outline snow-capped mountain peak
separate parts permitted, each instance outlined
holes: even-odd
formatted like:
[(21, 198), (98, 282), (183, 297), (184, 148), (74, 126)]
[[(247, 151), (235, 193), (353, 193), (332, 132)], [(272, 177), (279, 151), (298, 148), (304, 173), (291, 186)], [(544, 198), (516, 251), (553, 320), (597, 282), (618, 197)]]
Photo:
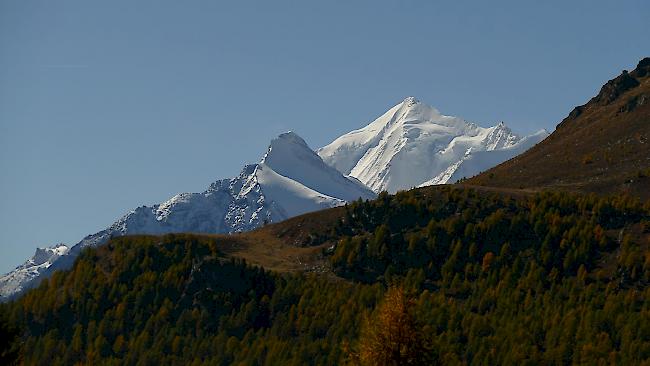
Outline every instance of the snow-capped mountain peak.
[(303, 139), (294, 132), (289, 131), (281, 134), (270, 142), (269, 146), (261, 161), (261, 162), (270, 166), (276, 165), (280, 168), (283, 166), (286, 159), (298, 158), (304, 162), (306, 161), (313, 162), (321, 159), (318, 156), (314, 157), (314, 153)]
[(70, 250), (66, 245), (61, 243), (51, 247), (47, 248), (37, 248), (35, 253), (33, 257), (29, 261), (35, 265), (39, 266), (40, 265), (47, 264), (55, 258), (59, 256), (64, 255)]
[[(407, 98), (364, 127), (341, 136), (328, 145), (317, 151), (323, 160), (345, 174), (356, 178), (376, 192), (384, 190), (391, 192), (414, 187), (432, 181), (438, 184), (452, 182), (454, 171), (473, 155), (481, 151), (493, 151), (513, 148), (522, 140), (503, 123), (489, 128), (484, 128), (457, 117), (443, 115), (437, 109), (419, 101), (413, 97)], [(508, 154), (499, 154), (499, 159), (490, 160), (490, 166), (474, 165), (474, 174), (499, 163)], [(509, 151), (516, 154), (519, 150), (515, 149)], [(466, 168), (464, 172), (469, 173), (473, 170)]]
[(283, 143), (288, 143), (300, 145), (309, 148), (306, 142), (299, 135), (292, 131), (288, 131), (283, 133), (282, 133), (272, 140), (270, 144), (271, 147), (276, 144)]
[(298, 135), (292, 132), (282, 133), (278, 138), (273, 139), (265, 155), (260, 164), (271, 169), (276, 173), (300, 183), (306, 187), (331, 197), (336, 197), (348, 201), (356, 199), (360, 197), (367, 198), (374, 196), (368, 189), (357, 181), (348, 179), (335, 169), (325, 163), (320, 156), (313, 151)]
[(420, 102), (416, 97), (412, 96), (407, 96), (402, 102), (402, 104), (408, 107), (410, 107), (420, 103)]
[(437, 109), (427, 104), (423, 103), (418, 99), (412, 96), (410, 96), (405, 98), (402, 102), (397, 105), (398, 109), (394, 116), (395, 116), (394, 120), (396, 124), (408, 122), (414, 122), (434, 119), (442, 114)]
[(493, 127), (488, 128), (488, 133), (484, 141), (485, 149), (488, 150), (493, 150), (505, 148), (512, 146), (518, 142), (522, 138), (514, 133), (510, 130), (503, 121)]
[(47, 248), (37, 248), (34, 255), (21, 265), (17, 267), (11, 272), (0, 278), (0, 300), (8, 299), (25, 289), (30, 287), (29, 284), (33, 279), (38, 277), (41, 273), (45, 272), (62, 257), (69, 253), (70, 248), (64, 244), (60, 243)]

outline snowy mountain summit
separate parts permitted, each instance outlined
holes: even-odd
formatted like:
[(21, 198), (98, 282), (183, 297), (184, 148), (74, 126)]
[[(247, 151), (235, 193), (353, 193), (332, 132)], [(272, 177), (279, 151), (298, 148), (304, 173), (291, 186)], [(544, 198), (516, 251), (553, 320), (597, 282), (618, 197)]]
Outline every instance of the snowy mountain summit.
[(237, 177), (215, 181), (203, 193), (181, 193), (160, 204), (139, 207), (126, 214), (104, 230), (86, 237), (71, 248), (61, 244), (49, 248), (37, 249), (35, 255), (11, 272), (0, 278), (0, 300), (6, 300), (37, 284), (56, 270), (69, 268), (82, 250), (87, 247), (101, 245), (114, 236), (137, 234), (162, 234), (176, 232), (215, 233), (231, 233), (251, 230), (269, 222), (277, 222), (307, 212), (338, 206), (359, 198), (367, 199), (376, 197), (373, 192), (354, 179), (349, 179), (327, 164), (295, 133), (289, 131), (272, 140), (260, 163), (245, 166)]
[(344, 174), (356, 178), (376, 192), (385, 190), (391, 193), (401, 190), (426, 185), (452, 183), (463, 177), (469, 177), (494, 166), (521, 153), (549, 135), (545, 130), (523, 138), (515, 134), (502, 122), (493, 127), (485, 128), (456, 117), (443, 115), (436, 109), (412, 97), (408, 97), (363, 128), (349, 132), (317, 151), (323, 160)]

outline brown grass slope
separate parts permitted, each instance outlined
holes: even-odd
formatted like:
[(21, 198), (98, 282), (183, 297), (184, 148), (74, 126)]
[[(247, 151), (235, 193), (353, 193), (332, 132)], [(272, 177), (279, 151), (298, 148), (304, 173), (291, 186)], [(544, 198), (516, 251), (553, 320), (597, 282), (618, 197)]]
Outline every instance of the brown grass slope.
[(278, 223), (270, 224), (250, 232), (227, 235), (220, 234), (212, 235), (199, 235), (215, 238), (220, 251), (228, 257), (242, 258), (251, 264), (261, 266), (267, 269), (282, 272), (307, 272), (330, 273), (329, 266), (323, 255), (323, 250), (333, 244), (326, 240), (319, 240), (318, 236), (329, 232), (343, 215), (345, 210), (342, 206), (301, 215)]
[(467, 184), (495, 187), (533, 189), (560, 189), (582, 192), (609, 193), (625, 192), (643, 199), (650, 199), (650, 58), (644, 58), (632, 72), (625, 72), (606, 83), (598, 94), (584, 105), (577, 107), (558, 125), (556, 130), (546, 139), (526, 152), (487, 171), (470, 179)]

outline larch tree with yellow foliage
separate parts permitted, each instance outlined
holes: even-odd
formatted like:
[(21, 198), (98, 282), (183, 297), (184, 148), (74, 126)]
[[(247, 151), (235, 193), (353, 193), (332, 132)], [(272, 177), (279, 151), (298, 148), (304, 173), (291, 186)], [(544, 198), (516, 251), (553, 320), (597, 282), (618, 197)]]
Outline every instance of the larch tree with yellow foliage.
[(390, 287), (385, 296), (383, 301), (371, 317), (366, 318), (361, 333), (358, 346), (358, 352), (351, 354), (352, 364), (385, 366), (394, 365), (431, 365), (436, 363), (432, 350), (421, 330), (422, 328), (414, 314), (415, 304), (413, 298), (409, 297), (403, 287)]

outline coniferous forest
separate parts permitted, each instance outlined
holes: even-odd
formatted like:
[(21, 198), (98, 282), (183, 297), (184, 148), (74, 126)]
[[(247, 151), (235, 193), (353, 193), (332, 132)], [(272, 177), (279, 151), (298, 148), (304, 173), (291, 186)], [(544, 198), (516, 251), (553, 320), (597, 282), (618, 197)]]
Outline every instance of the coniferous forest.
[(223, 254), (219, 237), (182, 234), (118, 237), (103, 246), (85, 251), (68, 272), (58, 272), (16, 301), (2, 305), (3, 363), (15, 360), (30, 365), (104, 364), (109, 365), (221, 365), (442, 364), (446, 365), (629, 364), (650, 364), (650, 203), (620, 195), (607, 197), (564, 193), (507, 194), (453, 187), (438, 187), (381, 195), (375, 200), (349, 203), (336, 224), (312, 233), (313, 245), (327, 243), (322, 253), (330, 269), (325, 273), (283, 273), (269, 271)]

